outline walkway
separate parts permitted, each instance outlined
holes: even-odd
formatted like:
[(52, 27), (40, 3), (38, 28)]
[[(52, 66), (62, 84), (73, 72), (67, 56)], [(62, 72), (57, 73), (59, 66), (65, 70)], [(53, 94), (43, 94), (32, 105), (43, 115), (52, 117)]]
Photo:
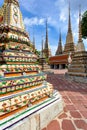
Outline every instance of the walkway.
[(55, 74), (48, 75), (48, 77), (47, 81), (53, 84), (55, 88), (55, 89), (59, 90), (59, 91), (61, 94), (65, 103), (65, 106), (64, 111), (61, 115), (57, 117), (45, 128), (42, 130), (87, 130), (87, 84), (78, 83), (69, 81), (69, 80), (67, 81), (64, 77), (64, 73), (67, 71), (65, 70), (54, 70), (54, 72)]

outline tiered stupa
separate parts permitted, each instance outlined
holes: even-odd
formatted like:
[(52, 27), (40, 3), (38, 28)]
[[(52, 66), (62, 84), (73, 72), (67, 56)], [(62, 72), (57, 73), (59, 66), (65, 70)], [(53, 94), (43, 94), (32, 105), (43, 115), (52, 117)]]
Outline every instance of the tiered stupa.
[(44, 47), (43, 52), (45, 56), (45, 58), (49, 58), (51, 55), (51, 50), (49, 46), (48, 33), (48, 24), (46, 19), (46, 36), (45, 43)]
[(46, 60), (45, 54), (43, 52), (43, 47), (44, 43), (42, 38), (42, 47), (41, 54), (39, 60), (39, 62), (41, 66), (42, 71), (47, 72), (45, 73), (49, 73), (51, 70), (50, 71), (50, 66), (48, 64)]
[(55, 55), (59, 55), (63, 53), (62, 48), (62, 44), (61, 35), (61, 31), (59, 37), (58, 47)]
[(74, 56), (73, 56), (71, 65), (69, 67), (68, 71), (68, 75), (67, 76), (73, 80), (78, 81), (76, 82), (80, 82), (87, 83), (87, 51), (85, 51), (84, 42), (83, 44), (82, 38), (81, 23), (81, 11), (79, 11), (79, 31), (78, 35), (79, 33), (78, 37), (78, 41), (76, 51), (74, 54)]
[(70, 3), (69, 6), (69, 12), (68, 25), (68, 30), (66, 40), (65, 48), (64, 49), (64, 53), (65, 53), (69, 54), (70, 52), (73, 53), (74, 51), (74, 46), (73, 37), (71, 25), (71, 21), (70, 10)]
[[(54, 118), (55, 114), (57, 114), (62, 110), (59, 106), (60, 109), (56, 110), (55, 109), (56, 113), (54, 113), (54, 108), (56, 104), (58, 107), (58, 101), (59, 103), (62, 99), (58, 97), (60, 96), (55, 96), (54, 90), (52, 85), (45, 81), (46, 79), (46, 74), (42, 73), (40, 70), (40, 66), (36, 64), (37, 58), (33, 51), (33, 46), (30, 41), (29, 38), (28, 34), (26, 32), (22, 18), (22, 14), (21, 14), (18, 0), (5, 0), (3, 5), (0, 9), (0, 130), (12, 129), (10, 130), (17, 129), (17, 128), (21, 130), (23, 129), (36, 130), (36, 129), (41, 130), (50, 120)], [(46, 121), (44, 121), (46, 116), (48, 112), (46, 107), (49, 107), (49, 111), (53, 111), (54, 114)], [(36, 114), (37, 111), (38, 115), (32, 118), (31, 116), (32, 114)], [(43, 110), (40, 112), (41, 108)], [(51, 103), (51, 108), (50, 106)], [(39, 127), (40, 124), (40, 129)]]

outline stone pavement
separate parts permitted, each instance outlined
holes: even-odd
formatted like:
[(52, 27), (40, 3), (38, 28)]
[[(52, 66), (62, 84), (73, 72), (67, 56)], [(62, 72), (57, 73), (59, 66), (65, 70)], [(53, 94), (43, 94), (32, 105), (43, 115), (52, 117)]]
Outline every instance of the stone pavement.
[(87, 84), (78, 83), (73, 81), (73, 82), (70, 81), (65, 79), (64, 76), (64, 72), (65, 74), (66, 70), (54, 70), (54, 74), (52, 74), (48, 75), (47, 81), (53, 84), (56, 90), (57, 89), (59, 91), (63, 98), (65, 105), (63, 113), (62, 113), (58, 116), (45, 128), (42, 130), (87, 130)]

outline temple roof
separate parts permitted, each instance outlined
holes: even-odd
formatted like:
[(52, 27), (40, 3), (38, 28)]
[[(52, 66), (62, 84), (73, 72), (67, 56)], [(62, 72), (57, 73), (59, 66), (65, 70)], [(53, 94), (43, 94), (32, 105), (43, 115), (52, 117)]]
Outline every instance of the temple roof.
[(60, 54), (62, 55), (54, 56), (50, 57), (49, 60), (49, 64), (63, 64), (68, 63), (68, 54)]

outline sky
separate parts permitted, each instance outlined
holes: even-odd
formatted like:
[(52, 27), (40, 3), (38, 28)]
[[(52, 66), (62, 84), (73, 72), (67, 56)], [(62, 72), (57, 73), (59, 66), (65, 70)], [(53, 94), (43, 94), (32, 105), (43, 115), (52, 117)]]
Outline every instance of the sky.
[[(20, 9), (22, 13), (24, 22), (27, 32), (29, 32), (30, 40), (33, 41), (33, 31), (34, 33), (36, 45), (36, 48), (39, 50), (41, 50), (42, 38), (42, 36), (45, 41), (45, 33), (46, 35), (45, 27), (46, 19), (48, 19), (48, 27), (49, 45), (53, 56), (54, 54), (55, 56), (56, 49), (57, 51), (59, 36), (59, 30), (61, 29), (62, 38), (62, 42), (63, 46), (64, 46), (66, 42), (66, 38), (68, 27), (68, 12), (69, 0), (19, 0), (20, 5)], [(87, 0), (72, 0), (70, 1), (71, 11), (71, 19), (72, 29), (74, 41), (75, 44), (77, 44), (78, 40), (78, 27), (79, 5), (81, 5), (81, 9), (82, 15), (87, 9)], [(86, 51), (87, 49), (87, 40), (82, 39), (85, 45)], [(5, 0), (0, 0), (0, 7), (1, 7), (4, 1)]]

